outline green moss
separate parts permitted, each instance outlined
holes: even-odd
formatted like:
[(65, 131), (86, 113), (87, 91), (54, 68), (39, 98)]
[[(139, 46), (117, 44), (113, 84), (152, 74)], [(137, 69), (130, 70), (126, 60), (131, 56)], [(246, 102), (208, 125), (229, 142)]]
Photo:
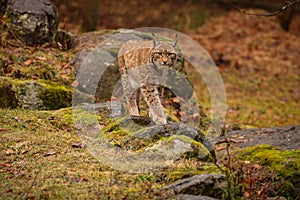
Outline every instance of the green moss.
[(213, 164), (207, 163), (203, 163), (200, 167), (199, 165), (195, 166), (192, 164), (188, 164), (188, 161), (184, 161), (187, 162), (177, 167), (177, 168), (167, 173), (167, 176), (170, 181), (174, 181), (179, 180), (184, 178), (193, 176), (199, 174), (210, 174), (208, 173), (217, 174), (221, 174), (221, 171)]
[(297, 178), (297, 174), (300, 174), (300, 150), (279, 150), (278, 148), (268, 145), (260, 145), (258, 146), (253, 146), (243, 149), (239, 150), (238, 158), (242, 160), (246, 160), (266, 167), (275, 172), (275, 174), (280, 180), (280, 187), (278, 191), (278, 195), (286, 196), (289, 199), (294, 199), (296, 191), (294, 186), (292, 182)]
[[(108, 132), (118, 131), (120, 130), (119, 125), (119, 123), (123, 121), (125, 118), (120, 118), (122, 119), (119, 119), (115, 121), (110, 122), (107, 126), (103, 127), (102, 131), (105, 133)], [(104, 119), (102, 118), (101, 122), (103, 122), (102, 120)]]
[(9, 81), (2, 79), (0, 79), (0, 95), (1, 93), (0, 100), (0, 108), (16, 108), (17, 106), (17, 101), (15, 91), (13, 91), (12, 86), (12, 85)]
[(254, 146), (250, 147), (240, 150), (239, 154), (239, 158), (243, 159), (260, 164), (260, 165), (268, 167), (272, 170), (276, 171), (278, 175), (279, 175), (286, 178), (291, 176), (296, 172), (300, 173), (300, 150), (279, 150), (278, 148), (268, 145), (261, 145), (257, 146)]
[(23, 108), (24, 104), (26, 108), (45, 109), (53, 110), (71, 106), (73, 89), (72, 88), (58, 83), (40, 80), (32, 81), (34, 80), (22, 80), (14, 79), (7, 77), (0, 77), (0, 90), (1, 94), (0, 99), (0, 107), (6, 107), (15, 108), (19, 106)]
[(44, 81), (40, 81), (38, 82), (42, 85), (44, 89), (40, 91), (40, 95), (39, 96), (40, 98), (43, 102), (45, 107), (49, 108), (50, 109), (57, 109), (71, 106), (72, 98), (72, 88), (56, 83), (48, 82)]
[(75, 109), (71, 107), (67, 108), (64, 108), (54, 111), (54, 119), (58, 119), (54, 122), (56, 124), (55, 125), (62, 129), (67, 128), (74, 128), (74, 124), (76, 128), (77, 125), (77, 129), (82, 129), (90, 127), (99, 124), (99, 116), (93, 113), (88, 112), (82, 109)]
[(294, 199), (293, 196), (295, 195), (293, 195), (295, 192), (294, 193), (295, 189), (295, 188), (291, 181), (287, 180), (283, 182), (282, 183), (282, 184), (278, 192), (278, 194), (286, 197), (289, 199)]
[(151, 174), (145, 174), (137, 176), (135, 180), (134, 179), (134, 183), (140, 182), (144, 182), (144, 183), (146, 182), (151, 183), (149, 182), (153, 182), (155, 181), (155, 177)]

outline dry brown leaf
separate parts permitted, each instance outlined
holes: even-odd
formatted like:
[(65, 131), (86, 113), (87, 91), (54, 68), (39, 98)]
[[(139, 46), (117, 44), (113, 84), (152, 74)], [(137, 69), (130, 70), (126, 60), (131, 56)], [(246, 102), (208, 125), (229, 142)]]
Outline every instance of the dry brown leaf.
[(58, 153), (53, 149), (49, 151), (50, 152), (44, 153), (44, 155), (45, 157), (55, 155)]
[(74, 142), (73, 144), (72, 142), (72, 147), (75, 148), (85, 148), (85, 145), (79, 142)]
[(7, 156), (11, 155), (15, 153), (12, 149), (9, 149), (5, 151), (5, 153)]
[(31, 59), (27, 59), (29, 60), (24, 61), (24, 64), (27, 66), (31, 65), (33, 62), (33, 60)]

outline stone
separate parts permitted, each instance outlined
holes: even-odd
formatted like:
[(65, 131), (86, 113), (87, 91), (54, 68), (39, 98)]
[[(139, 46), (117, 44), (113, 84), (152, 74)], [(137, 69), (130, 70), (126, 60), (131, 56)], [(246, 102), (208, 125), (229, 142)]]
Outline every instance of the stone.
[(57, 33), (58, 27), (58, 12), (56, 6), (49, 0), (9, 0), (8, 3), (7, 15), (10, 20), (11, 26), (10, 31), (16, 36), (29, 45), (40, 44), (52, 41)]
[(8, 0), (0, 0), (0, 17), (2, 17), (5, 13), (7, 5)]
[(193, 176), (192, 177), (180, 180), (177, 182), (164, 187), (161, 189), (167, 191), (167, 193), (171, 196), (179, 194), (200, 195), (204, 195), (220, 199), (227, 184), (225, 175), (220, 174), (201, 174)]
[(170, 198), (170, 200), (218, 200), (218, 199), (206, 196), (199, 195), (199, 196), (192, 195), (180, 194), (178, 195), (176, 195)]
[[(169, 122), (165, 125), (152, 125), (147, 127), (143, 129), (139, 132), (134, 134), (134, 137), (146, 139), (150, 140), (158, 135), (162, 137), (172, 139), (167, 141), (163, 141), (146, 150), (151, 151), (157, 151), (172, 152), (180, 154), (189, 152), (193, 154), (193, 156), (197, 157), (201, 160), (207, 160), (215, 161), (216, 157), (215, 152), (210, 142), (201, 131), (195, 128), (182, 123), (173, 122)], [(126, 121), (119, 125), (122, 127), (127, 126), (131, 123)]]
[[(166, 167), (181, 158), (189, 158), (204, 162), (215, 162), (215, 153), (210, 143), (202, 132), (197, 129), (181, 123), (173, 122), (169, 122), (165, 125), (157, 125), (148, 118), (144, 117), (136, 117), (133, 119), (127, 116), (122, 113), (122, 103), (115, 100), (110, 102), (102, 103), (83, 104), (74, 106), (74, 118), (79, 120), (74, 120), (78, 128), (78, 133), (89, 150), (96, 157), (100, 159), (103, 163), (121, 171), (132, 172), (147, 172), (160, 169)], [(100, 127), (98, 119), (101, 119), (101, 125)]]
[[(292, 150), (299, 149), (300, 143), (300, 125), (296, 125), (292, 126), (283, 127), (263, 128), (258, 128), (239, 130), (229, 131), (227, 134), (227, 139), (233, 142), (231, 145), (235, 144), (242, 148), (252, 146), (264, 144), (268, 144), (274, 146), (281, 148), (279, 149)], [(211, 142), (214, 143), (218, 143), (225, 138), (221, 137)]]
[(17, 107), (25, 109), (52, 110), (58, 109), (71, 106), (72, 102), (72, 88), (60, 84), (47, 81), (39, 80), (15, 80), (8, 78), (0, 78), (0, 94), (1, 92), (0, 101), (0, 107), (5, 108), (17, 108)]

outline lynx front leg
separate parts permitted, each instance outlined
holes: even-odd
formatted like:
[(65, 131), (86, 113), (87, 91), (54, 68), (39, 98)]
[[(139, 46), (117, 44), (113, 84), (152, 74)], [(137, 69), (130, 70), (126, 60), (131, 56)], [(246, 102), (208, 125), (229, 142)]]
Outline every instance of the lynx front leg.
[(160, 100), (159, 95), (157, 88), (157, 86), (152, 84), (148, 84), (150, 85), (145, 85), (141, 87), (141, 92), (150, 110), (150, 116), (152, 119), (156, 124), (167, 124), (166, 116), (162, 105)]
[(122, 84), (126, 101), (128, 107), (129, 115), (134, 116), (140, 116), (139, 114), (139, 110), (137, 100), (138, 97), (136, 96), (138, 95), (137, 91), (133, 88), (132, 87), (129, 81), (130, 81), (128, 75), (123, 75), (122, 79)]

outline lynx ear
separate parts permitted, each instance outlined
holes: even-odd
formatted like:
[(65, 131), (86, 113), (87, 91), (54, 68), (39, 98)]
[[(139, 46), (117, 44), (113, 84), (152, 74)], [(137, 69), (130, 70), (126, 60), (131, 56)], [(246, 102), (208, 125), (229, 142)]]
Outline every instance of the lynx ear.
[(178, 38), (178, 34), (176, 32), (175, 39), (172, 43), (172, 46), (175, 47), (176, 47)]
[(156, 34), (152, 33), (153, 37), (153, 41), (154, 47), (158, 45), (159, 43), (158, 39)]

